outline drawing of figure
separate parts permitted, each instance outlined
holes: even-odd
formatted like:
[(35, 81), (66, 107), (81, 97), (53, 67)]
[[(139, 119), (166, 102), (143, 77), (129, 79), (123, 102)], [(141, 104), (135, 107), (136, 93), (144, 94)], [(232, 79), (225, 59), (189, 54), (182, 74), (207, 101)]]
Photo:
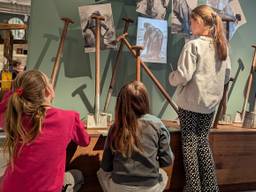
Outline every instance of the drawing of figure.
[(181, 28), (180, 31), (176, 31), (176, 32), (180, 32), (190, 34), (190, 24), (189, 20), (191, 11), (192, 11), (188, 4), (186, 0), (173, 0), (173, 12), (174, 14), (181, 24)]
[(162, 31), (158, 28), (155, 27), (149, 23), (144, 23), (145, 32), (144, 35), (144, 41), (143, 45), (146, 52), (145, 55), (146, 53), (145, 57), (149, 58), (160, 59), (160, 55), (163, 42), (163, 38), (164, 38)]
[(100, 27), (99, 36), (100, 46), (101, 50), (107, 49), (110, 48), (115, 48), (116, 46), (112, 43), (115, 38), (115, 30), (113, 17), (111, 5), (110, 3), (105, 3), (107, 4), (100, 4), (90, 5), (80, 6), (79, 9), (79, 13), (81, 21), (82, 37), (83, 35), (84, 43), (84, 52), (86, 53), (93, 52), (95, 51), (96, 41), (96, 19), (91, 18), (94, 17), (104, 17), (104, 20), (100, 20), (99, 23), (99, 29)]
[[(137, 8), (138, 10), (140, 6), (142, 6), (143, 1), (145, 1), (145, 5), (144, 8), (145, 6), (144, 10), (146, 12), (142, 14), (145, 14), (150, 17), (155, 18), (161, 18), (163, 19), (165, 15), (166, 10), (168, 6), (169, 0), (160, 0), (159, 4), (158, 2), (157, 4), (156, 0), (139, 0), (137, 3)], [(158, 11), (162, 9), (164, 9), (163, 13), (161, 13)]]
[[(87, 23), (84, 28), (83, 30), (84, 34), (85, 45), (83, 46), (88, 47), (95, 47), (96, 35), (96, 20), (91, 18), (94, 16), (101, 16), (101, 13), (98, 11), (94, 11), (88, 19)], [(105, 46), (104, 40), (105, 36), (109, 30), (109, 27), (103, 22), (105, 21), (100, 21), (100, 31), (101, 29), (100, 36), (100, 44), (102, 50), (103, 48), (104, 50)], [(105, 32), (103, 34), (102, 32), (102, 28)]]
[(154, 0), (147, 0), (147, 4), (146, 11), (145, 11), (147, 15), (148, 15), (154, 18), (154, 16), (155, 18), (157, 14), (154, 8)]

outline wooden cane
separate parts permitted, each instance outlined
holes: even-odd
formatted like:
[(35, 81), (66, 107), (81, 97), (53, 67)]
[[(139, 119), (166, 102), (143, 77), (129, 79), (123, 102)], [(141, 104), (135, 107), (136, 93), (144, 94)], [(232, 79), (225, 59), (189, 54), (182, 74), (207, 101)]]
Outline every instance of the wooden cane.
[(91, 18), (96, 20), (96, 44), (95, 51), (96, 49), (95, 56), (95, 60), (96, 64), (95, 69), (95, 103), (94, 107), (95, 111), (95, 121), (97, 125), (99, 121), (100, 102), (100, 34), (101, 30), (100, 29), (100, 22), (105, 20), (106, 19), (102, 16), (99, 16), (95, 15)]
[(220, 117), (225, 115), (227, 106), (226, 103), (227, 103), (227, 99), (228, 95), (226, 94), (228, 94), (229, 84), (231, 81), (235, 81), (233, 80), (235, 79), (231, 78), (230, 79), (224, 86), (223, 95), (221, 100), (219, 104), (219, 105), (215, 118), (214, 123), (212, 128), (216, 129), (217, 128)]
[(250, 92), (251, 90), (253, 79), (253, 74), (256, 69), (256, 45), (252, 45), (252, 46), (254, 49), (254, 51), (252, 63), (250, 73), (248, 78), (248, 82), (247, 85), (246, 92), (243, 104), (243, 107), (241, 113), (241, 119), (243, 122), (244, 118), (246, 109), (246, 105), (248, 101)]
[(141, 46), (135, 46), (137, 45), (131, 47), (133, 51), (134, 50), (136, 54), (135, 56), (136, 58), (136, 81), (141, 81), (141, 68), (140, 59), (141, 61), (140, 57), (140, 53), (142, 49), (143, 51), (143, 47)]
[[(113, 66), (112, 75), (108, 91), (107, 96), (104, 107), (104, 111), (106, 114), (109, 105), (110, 99), (112, 95), (113, 90), (116, 80), (117, 66), (119, 65), (122, 51), (123, 47), (123, 45), (124, 45), (122, 41), (120, 42), (122, 43), (120, 43), (116, 58), (115, 62)], [(130, 24), (133, 23), (133, 20), (127, 17), (123, 17), (125, 18), (121, 18), (123, 19), (125, 23), (123, 31), (123, 33), (126, 33), (128, 30)]]
[[(160, 82), (157, 79), (151, 71), (141, 59), (140, 58), (140, 63), (141, 65), (152, 80), (167, 100), (171, 106), (172, 106), (176, 113), (178, 113), (178, 109), (177, 104), (173, 101), (172, 100), (168, 93), (164, 88)], [(123, 41), (134, 57), (136, 57), (136, 53), (135, 52), (132, 48), (132, 47), (126, 38), (126, 37), (128, 34), (129, 33), (124, 33), (126, 34), (123, 34), (118, 37), (117, 36), (117, 41)]]
[(64, 43), (66, 36), (68, 28), (68, 26), (70, 23), (74, 23), (71, 19), (67, 18), (62, 18), (60, 19), (64, 21), (64, 27), (62, 31), (61, 39), (59, 45), (55, 59), (55, 60), (51, 76), (51, 79), (54, 90), (56, 86), (57, 77), (59, 72), (61, 59), (63, 52), (64, 47)]

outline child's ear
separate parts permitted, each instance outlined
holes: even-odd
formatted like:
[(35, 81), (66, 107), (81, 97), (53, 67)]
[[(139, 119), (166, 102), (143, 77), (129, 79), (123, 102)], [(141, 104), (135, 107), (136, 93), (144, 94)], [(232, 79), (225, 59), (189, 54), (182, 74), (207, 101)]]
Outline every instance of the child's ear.
[(48, 85), (45, 89), (45, 95), (47, 98), (50, 94), (50, 91), (48, 87)]
[(50, 97), (54, 98), (55, 94), (53, 89), (52, 86), (46, 86), (45, 91), (45, 95), (46, 97)]

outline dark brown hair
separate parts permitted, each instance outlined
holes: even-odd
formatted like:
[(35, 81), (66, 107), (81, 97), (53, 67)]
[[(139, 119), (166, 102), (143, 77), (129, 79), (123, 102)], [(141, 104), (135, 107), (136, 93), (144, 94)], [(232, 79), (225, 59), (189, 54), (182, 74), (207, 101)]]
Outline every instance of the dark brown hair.
[(209, 26), (209, 28), (211, 31), (212, 36), (214, 40), (218, 56), (218, 57), (221, 61), (226, 60), (227, 56), (227, 42), (224, 34), (223, 25), (222, 21), (219, 15), (210, 7), (206, 5), (201, 5), (192, 10), (191, 17), (193, 19), (200, 22), (200, 20), (202, 20), (205, 26)]
[(123, 156), (130, 157), (133, 151), (136, 150), (141, 151), (139, 139), (138, 120), (142, 115), (149, 113), (149, 100), (147, 91), (143, 83), (138, 81), (134, 81), (129, 83), (122, 87), (120, 91), (116, 102), (115, 113), (115, 120), (110, 133), (109, 140), (110, 146), (112, 150), (120, 152)]

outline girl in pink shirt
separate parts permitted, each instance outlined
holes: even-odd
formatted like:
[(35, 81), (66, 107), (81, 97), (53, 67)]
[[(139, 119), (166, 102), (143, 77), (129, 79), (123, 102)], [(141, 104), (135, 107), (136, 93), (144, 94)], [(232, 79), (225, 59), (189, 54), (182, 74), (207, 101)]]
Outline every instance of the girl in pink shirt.
[(85, 125), (81, 122), (78, 112), (63, 110), (51, 106), (51, 102), (55, 95), (51, 84), (46, 76), (41, 71), (31, 70), (18, 75), (14, 83), (14, 92), (6, 95), (0, 104), (0, 126), (5, 128), (6, 134), (6, 146), (9, 156), (9, 163), (1, 182), (1, 192), (60, 192), (62, 188), (64, 176), (65, 166), (66, 148), (71, 139), (77, 144), (81, 146), (87, 146), (91, 140), (85, 129)]

